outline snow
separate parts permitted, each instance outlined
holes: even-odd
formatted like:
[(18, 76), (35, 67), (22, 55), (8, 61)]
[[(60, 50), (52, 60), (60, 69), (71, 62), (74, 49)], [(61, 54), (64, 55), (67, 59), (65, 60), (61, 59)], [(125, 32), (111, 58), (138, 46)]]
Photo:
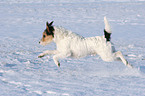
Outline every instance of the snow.
[[(145, 96), (145, 75), (143, 72), (145, 69), (144, 65), (145, 65), (145, 45), (144, 46), (145, 38), (145, 31), (144, 33), (145, 25), (145, 0), (78, 0), (0, 0), (0, 54), (0, 96), (68, 96), (111, 96), (115, 95), (120, 96)], [(105, 62), (101, 60), (99, 56), (88, 56), (84, 58), (78, 59), (67, 58), (60, 60), (61, 66), (60, 68), (57, 68), (52, 59), (52, 56), (46, 56), (43, 58), (39, 58), (37, 57), (42, 51), (55, 49), (55, 44), (53, 43), (44, 47), (44, 46), (39, 45), (39, 41), (45, 28), (46, 21), (50, 22), (54, 20), (54, 24), (58, 26), (62, 26), (76, 33), (86, 37), (99, 35), (103, 35), (104, 24), (103, 19), (105, 15), (108, 19), (112, 30), (112, 41), (115, 45), (117, 50), (122, 51), (125, 56), (131, 64), (136, 68), (130, 69), (126, 67), (120, 62)]]

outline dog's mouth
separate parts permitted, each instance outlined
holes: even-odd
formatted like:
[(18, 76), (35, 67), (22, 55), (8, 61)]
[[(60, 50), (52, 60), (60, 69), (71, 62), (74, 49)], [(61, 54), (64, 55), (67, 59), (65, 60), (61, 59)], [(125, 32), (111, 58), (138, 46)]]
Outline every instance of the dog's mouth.
[(52, 42), (49, 41), (45, 42), (41, 41), (39, 41), (39, 44), (43, 46), (45, 46), (50, 43)]
[(39, 40), (39, 44), (43, 46), (47, 45), (47, 43), (40, 41)]

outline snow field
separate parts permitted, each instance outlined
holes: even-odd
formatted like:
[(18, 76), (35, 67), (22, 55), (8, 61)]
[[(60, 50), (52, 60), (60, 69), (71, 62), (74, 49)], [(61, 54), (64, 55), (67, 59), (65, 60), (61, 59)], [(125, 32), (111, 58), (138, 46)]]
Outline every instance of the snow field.
[[(107, 1), (108, 2), (92, 0), (86, 1), (81, 1), (76, 2), (73, 0), (66, 2), (63, 0), (61, 2), (57, 2), (57, 0), (49, 2), (50, 1), (37, 1), (33, 0), (29, 1), (25, 0), (21, 1), (17, 0), (1, 0), (0, 3), (0, 54), (1, 52), (0, 59), (0, 96), (67, 96), (111, 96), (115, 95), (120, 96), (144, 96), (145, 86), (145, 75), (137, 69), (140, 67), (144, 70), (144, 68), (145, 60), (141, 60), (145, 58), (144, 52), (145, 53), (144, 37), (145, 35), (144, 29), (145, 21), (144, 1), (134, 1), (124, 0), (120, 2)], [(101, 60), (98, 56), (88, 56), (84, 58), (78, 59), (67, 58), (60, 60), (61, 66), (60, 68), (57, 68), (52, 59), (52, 56), (47, 56), (43, 58), (37, 58), (38, 54), (45, 50), (51, 50), (56, 48), (54, 42), (47, 46), (43, 47), (38, 43), (41, 37), (42, 33), (45, 28), (46, 21), (50, 22), (53, 20), (55, 25), (62, 26), (74, 32), (86, 37), (99, 35), (103, 35), (104, 23), (102, 18), (106, 15), (108, 19), (112, 28), (112, 40), (116, 47), (116, 49), (122, 51), (125, 56), (131, 64), (135, 66), (135, 69), (129, 69), (120, 62), (105, 62)]]

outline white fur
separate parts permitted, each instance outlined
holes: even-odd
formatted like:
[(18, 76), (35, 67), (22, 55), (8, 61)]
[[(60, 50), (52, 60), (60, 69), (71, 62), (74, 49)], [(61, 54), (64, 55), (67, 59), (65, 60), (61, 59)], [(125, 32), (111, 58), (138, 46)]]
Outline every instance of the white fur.
[[(61, 27), (54, 27), (55, 31), (54, 33), (54, 37), (53, 41), (56, 43), (57, 49), (52, 51), (48, 50), (44, 52), (39, 55), (40, 57), (49, 54), (54, 54), (53, 59), (56, 65), (59, 66), (59, 64), (60, 64), (58, 60), (61, 58), (71, 57), (76, 58), (84, 57), (85, 56), (94, 54), (98, 55), (103, 59), (101, 60), (108, 61), (121, 60), (123, 63), (129, 67), (132, 67), (123, 56), (121, 52), (120, 51), (116, 52), (114, 46), (111, 42), (107, 42), (105, 37), (104, 36), (100, 36), (85, 38), (79, 35), (72, 32)], [(111, 29), (109, 24), (106, 18), (107, 17), (104, 17), (105, 29), (109, 33), (111, 33)]]
[(110, 24), (109, 23), (106, 17), (107, 16), (104, 17), (105, 29), (108, 33), (112, 33), (111, 30)]

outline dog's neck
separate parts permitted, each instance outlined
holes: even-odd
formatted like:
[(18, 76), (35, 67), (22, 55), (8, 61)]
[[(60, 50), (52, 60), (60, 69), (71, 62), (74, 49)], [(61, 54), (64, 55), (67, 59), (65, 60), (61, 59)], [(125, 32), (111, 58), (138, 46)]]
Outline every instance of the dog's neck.
[(62, 37), (63, 39), (63, 32), (65, 29), (61, 27), (55, 26), (54, 27), (55, 31), (54, 32), (54, 38), (53, 40), (56, 44)]

